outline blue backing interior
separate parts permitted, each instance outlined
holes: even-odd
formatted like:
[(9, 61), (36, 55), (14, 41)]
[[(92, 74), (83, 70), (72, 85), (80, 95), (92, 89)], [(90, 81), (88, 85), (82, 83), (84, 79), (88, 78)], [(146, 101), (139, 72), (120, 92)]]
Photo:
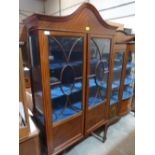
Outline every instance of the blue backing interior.
[(110, 105), (112, 105), (118, 101), (118, 94), (114, 94), (113, 96), (112, 94), (110, 101)]
[(129, 87), (128, 86), (125, 90), (124, 88), (123, 95), (123, 100), (128, 98), (132, 96), (133, 94), (133, 88)]
[(128, 62), (126, 67), (128, 68), (126, 69), (131, 68), (135, 67), (135, 64), (132, 62)]
[[(51, 95), (52, 99), (54, 99), (60, 97), (64, 95), (60, 88), (60, 86), (55, 86), (57, 87), (53, 87), (51, 90)], [(72, 90), (72, 93), (74, 93), (78, 91), (81, 91), (82, 87), (82, 82), (75, 82), (74, 87)], [(95, 79), (89, 79), (89, 86), (90, 88), (96, 86)], [(62, 88), (65, 92), (69, 92), (70, 90), (70, 88), (65, 86), (62, 86)], [(106, 82), (103, 82), (101, 83), (103, 88), (106, 88)]]
[[(52, 117), (53, 122), (55, 122), (59, 120), (62, 120), (71, 116), (77, 113), (77, 111), (76, 111), (71, 107), (74, 107), (78, 109), (80, 110), (78, 111), (82, 110), (82, 103), (80, 102), (73, 102), (70, 107), (70, 105), (69, 105), (65, 108), (62, 115), (61, 114), (64, 107), (64, 105), (60, 103), (55, 107), (57, 108), (53, 108), (53, 112)], [(64, 95), (61, 90), (60, 87), (55, 87), (57, 88), (51, 89), (51, 93), (52, 97), (53, 100), (63, 96)], [(90, 96), (88, 99), (88, 106), (90, 107), (100, 103), (103, 101), (102, 99), (98, 97), (94, 97)], [(76, 82), (74, 86), (75, 86), (73, 90), (72, 90), (74, 93), (81, 90), (82, 86), (82, 83), (80, 82)], [(96, 86), (95, 80), (94, 79), (90, 79), (89, 82), (89, 86), (92, 87)], [(43, 115), (39, 114), (39, 116), (38, 116), (42, 123), (43, 123), (44, 117), (43, 119)], [(105, 84), (104, 87), (106, 86)]]

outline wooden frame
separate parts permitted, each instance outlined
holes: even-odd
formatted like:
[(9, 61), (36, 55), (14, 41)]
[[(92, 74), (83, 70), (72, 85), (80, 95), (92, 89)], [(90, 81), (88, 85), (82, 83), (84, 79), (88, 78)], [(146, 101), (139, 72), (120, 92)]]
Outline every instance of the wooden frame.
[[(84, 3), (79, 9), (72, 14), (68, 16), (61, 17), (57, 17), (35, 14), (27, 18), (24, 22), (27, 33), (27, 39), (32, 32), (37, 34), (39, 48), (38, 49), (40, 60), (40, 69), (42, 96), (43, 110), (44, 118), (44, 122), (43, 131), (47, 148), (47, 154), (49, 155), (58, 153), (86, 136), (91, 133), (98, 128), (102, 126), (107, 124), (109, 107), (108, 104), (110, 96), (110, 90), (112, 70), (112, 60), (114, 44), (114, 38), (116, 27), (109, 25), (103, 20), (94, 6), (88, 3)], [(48, 58), (48, 42), (47, 38), (44, 34), (44, 31), (49, 31), (53, 35), (62, 35), (67, 36), (71, 35), (84, 37), (84, 44), (83, 71), (83, 93), (82, 99), (83, 107), (83, 111), (82, 113), (62, 121), (54, 123), (52, 123), (51, 116), (52, 112), (50, 96), (50, 82)], [(88, 102), (86, 92), (88, 93), (86, 88), (88, 84), (87, 77), (88, 72), (89, 68), (89, 44), (90, 37), (108, 38), (111, 40), (109, 60), (109, 74), (107, 92), (107, 98), (104, 102), (105, 106), (105, 112), (101, 109), (103, 108), (102, 104), (91, 108), (91, 110), (95, 112), (94, 116), (88, 116), (88, 109), (87, 104)], [(31, 78), (32, 88), (32, 92), (34, 104), (34, 115), (36, 115), (36, 108), (35, 93), (33, 89), (33, 71)], [(87, 119), (93, 120), (94, 119), (94, 123), (90, 127), (86, 128)], [(95, 119), (98, 109), (100, 112), (99, 119)], [(81, 124), (81, 126), (78, 125)]]
[[(124, 100), (122, 98), (123, 94), (124, 82), (126, 71), (126, 66), (127, 62), (128, 52), (134, 51), (134, 45), (133, 41), (135, 40), (135, 36), (133, 34), (131, 35), (126, 34), (124, 31), (120, 31), (120, 30), (116, 32), (115, 39), (115, 43), (114, 52), (121, 51), (123, 51), (123, 60), (121, 78), (120, 82), (121, 80), (119, 91), (119, 96), (117, 106), (111, 108), (115, 108), (117, 112), (115, 115), (115, 116), (110, 117), (109, 115), (109, 120), (108, 124), (115, 122), (120, 119), (120, 115), (121, 116), (128, 113), (131, 109), (131, 101), (133, 101), (132, 97), (128, 99)], [(114, 62), (114, 57), (112, 59)], [(110, 111), (109, 114), (110, 116)]]
[[(103, 103), (98, 103), (100, 104), (94, 106), (89, 109), (88, 108), (88, 80), (87, 81), (87, 88), (86, 109), (86, 117), (85, 115), (86, 121), (86, 126), (85, 130), (86, 134), (87, 135), (93, 132), (93, 131), (107, 123), (108, 113), (108, 107), (109, 95), (110, 87), (109, 87), (111, 80), (111, 58), (113, 54), (113, 36), (109, 35), (97, 35), (93, 33), (94, 34), (88, 34), (88, 51), (90, 51), (89, 47), (90, 43), (90, 39), (92, 38), (109, 39), (110, 39), (111, 45), (110, 45), (109, 62), (109, 69), (107, 85), (106, 99), (101, 102)], [(97, 122), (91, 127), (87, 127), (87, 119), (89, 118), (90, 121), (92, 121), (95, 114), (95, 116), (101, 116), (97, 119), (93, 121)], [(89, 75), (90, 69), (89, 61), (90, 57), (90, 52), (88, 52), (87, 57), (87, 76)], [(105, 111), (101, 111), (103, 110), (103, 105)], [(90, 110), (90, 115), (89, 113)], [(88, 79), (88, 76), (87, 78)]]
[(134, 94), (130, 97), (124, 100), (122, 99), (123, 95), (124, 83), (126, 73), (126, 69), (128, 54), (130, 52), (135, 52), (134, 47), (134, 42), (127, 42), (126, 44), (127, 48), (126, 46), (125, 59), (125, 61), (123, 67), (123, 73), (121, 82), (122, 82), (121, 86), (121, 90), (119, 102), (119, 108), (118, 115), (121, 116), (128, 113), (130, 110), (131, 112), (132, 104), (134, 103), (131, 103), (135, 100), (133, 100), (134, 96)]

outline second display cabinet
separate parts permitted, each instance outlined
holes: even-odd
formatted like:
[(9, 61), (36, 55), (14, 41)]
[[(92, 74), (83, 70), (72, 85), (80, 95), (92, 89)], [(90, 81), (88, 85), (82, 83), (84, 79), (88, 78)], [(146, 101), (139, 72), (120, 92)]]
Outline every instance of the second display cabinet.
[(110, 94), (111, 92), (111, 96), (109, 104), (109, 119), (108, 124), (110, 124), (114, 122), (120, 118), (120, 116), (121, 116), (128, 113), (131, 109), (133, 104), (132, 105), (132, 101), (134, 101), (134, 64), (135, 60), (134, 55), (134, 42), (135, 36), (132, 34), (127, 34), (123, 31), (119, 31), (121, 30), (117, 31), (116, 32), (115, 39), (114, 52), (112, 60), (113, 62), (112, 68), (113, 68), (111, 89)]

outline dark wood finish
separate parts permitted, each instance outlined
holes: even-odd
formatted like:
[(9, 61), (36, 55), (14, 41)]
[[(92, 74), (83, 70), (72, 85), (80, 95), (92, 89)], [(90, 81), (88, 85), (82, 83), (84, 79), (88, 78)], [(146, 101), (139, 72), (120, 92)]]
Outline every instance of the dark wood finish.
[(117, 118), (117, 116), (119, 116), (123, 115), (127, 113), (131, 110), (131, 101), (133, 101), (133, 96), (128, 99), (123, 100), (122, 98), (123, 94), (124, 83), (126, 72), (126, 67), (128, 55), (128, 52), (132, 52), (136, 51), (134, 49), (134, 43), (135, 37), (132, 33), (132, 35), (129, 35), (122, 31), (117, 31), (115, 37), (115, 52), (122, 50), (124, 52), (123, 61), (123, 66), (122, 70), (121, 81), (119, 93), (118, 111), (116, 118)]
[(126, 42), (128, 43), (125, 43), (127, 47), (126, 48), (125, 56), (124, 57), (125, 61), (123, 65), (123, 70), (121, 84), (121, 91), (119, 101), (119, 108), (118, 115), (120, 115), (120, 116), (125, 114), (129, 112), (130, 110), (131, 112), (133, 97), (134, 95), (129, 98), (124, 100), (122, 99), (124, 86), (124, 82), (126, 73), (126, 67), (128, 55), (128, 52), (135, 52), (134, 47), (134, 42), (130, 43), (131, 42)]
[[(87, 55), (87, 80), (86, 103), (87, 103), (86, 105), (85, 122), (85, 134), (87, 135), (95, 130), (100, 127), (107, 123), (108, 113), (108, 109), (109, 93), (110, 89), (111, 75), (111, 67), (112, 63), (111, 59), (113, 52), (113, 36), (109, 35), (98, 35), (94, 33), (90, 34), (88, 34), (88, 42), (87, 46), (88, 50)], [(90, 72), (90, 40), (91, 38), (110, 39), (111, 41), (110, 51), (109, 56), (109, 72), (108, 76), (106, 98), (103, 102), (99, 104), (94, 106), (95, 107), (88, 108), (88, 98), (89, 92), (88, 79)]]
[[(38, 14), (35, 14), (24, 20), (25, 26), (26, 24), (27, 29), (37, 29), (50, 30), (54, 30), (76, 32), (80, 32), (87, 33), (85, 32), (97, 34), (112, 35), (114, 34), (117, 27), (112, 26), (106, 23), (102, 18), (96, 8), (92, 5), (88, 3), (85, 3), (78, 8), (75, 12), (70, 15), (66, 16), (57, 16), (59, 17), (54, 16), (50, 16)], [(88, 27), (90, 28), (87, 32), (86, 27)]]
[[(114, 53), (121, 51), (123, 52), (123, 60), (121, 76), (120, 83), (119, 93), (118, 102), (112, 105), (110, 105), (110, 101), (108, 102), (109, 104), (109, 111), (108, 109), (109, 119), (107, 125), (108, 127), (112, 124), (117, 122), (121, 117), (121, 116), (126, 114), (130, 111), (132, 106), (134, 107), (133, 103), (134, 99), (134, 97), (131, 97), (127, 99), (123, 100), (122, 98), (123, 94), (124, 82), (126, 71), (126, 66), (127, 62), (128, 52), (134, 52), (134, 42), (135, 38), (134, 34), (128, 35), (130, 34), (127, 34), (123, 31), (118, 30), (115, 35), (115, 37), (114, 51), (112, 57), (112, 67), (110, 68), (113, 68), (114, 64)], [(113, 83), (110, 83), (110, 89), (109, 96), (112, 93), (111, 88), (111, 84)], [(111, 77), (112, 79), (112, 74)]]
[(116, 32), (115, 39), (115, 43), (117, 44), (118, 43), (122, 43), (120, 44), (124, 43), (127, 43), (131, 41), (134, 41), (135, 39), (135, 35), (133, 34), (128, 34), (124, 31), (119, 30)]
[(53, 130), (54, 136), (53, 141), (54, 139), (54, 144), (55, 152), (59, 152), (60, 150), (65, 149), (68, 145), (69, 147), (69, 143), (70, 143), (77, 141), (77, 139), (79, 139), (83, 138), (83, 134), (82, 127), (83, 124), (81, 123), (83, 118), (81, 114), (78, 116), (77, 116), (71, 120), (66, 123), (67, 122), (62, 123), (59, 125), (55, 126)]
[[(32, 91), (33, 95), (34, 109), (39, 110), (44, 116), (44, 123), (43, 128), (46, 146), (48, 155), (60, 153), (63, 150), (81, 139), (91, 133), (98, 128), (104, 126), (105, 134), (104, 139), (106, 139), (107, 124), (109, 111), (109, 107), (108, 103), (110, 99), (110, 89), (112, 73), (112, 59), (114, 47), (114, 39), (115, 35), (116, 27), (109, 25), (103, 20), (94, 6), (88, 3), (84, 3), (79, 9), (72, 14), (68, 16), (61, 17), (57, 17), (35, 14), (29, 17), (24, 21), (26, 28), (27, 34), (32, 33), (36, 33), (38, 37), (39, 49), (40, 63), (40, 67), (41, 77), (37, 79), (41, 81), (42, 97), (35, 98), (36, 95), (33, 89), (33, 74), (40, 76), (39, 74), (32, 70)], [(50, 82), (48, 58), (48, 42), (47, 37), (44, 33), (44, 31), (48, 31), (50, 34), (48, 35), (61, 36), (81, 36), (84, 38), (83, 61), (82, 94), (82, 110), (81, 112), (66, 119), (53, 123), (51, 118), (52, 114), (51, 100), (50, 93)], [(90, 56), (89, 54), (90, 38), (92, 37), (103, 38), (107, 38), (111, 40), (109, 59), (109, 65), (108, 84), (107, 88), (106, 99), (102, 103), (88, 109), (88, 81), (87, 76), (90, 70), (89, 61)], [(35, 111), (33, 115), (36, 115)]]
[[(119, 108), (119, 103), (120, 95), (122, 92), (121, 85), (120, 83), (119, 91), (119, 97), (118, 102), (114, 103), (111, 107), (110, 103), (110, 99), (109, 102), (109, 105), (108, 103), (109, 109), (109, 114), (108, 112), (109, 116), (109, 119), (115, 120), (115, 117), (117, 121), (118, 112)], [(117, 44), (115, 43), (114, 47), (114, 51), (112, 57), (112, 68), (111, 81), (112, 81), (113, 71), (114, 63), (114, 59), (115, 53), (122, 51), (123, 53), (123, 62), (122, 66), (124, 65), (125, 59), (125, 57), (126, 47), (127, 49), (126, 44)], [(110, 91), (109, 95), (111, 95), (112, 91), (112, 82), (111, 83), (110, 87)], [(121, 84), (123, 73), (123, 66), (122, 68), (121, 77), (120, 82)], [(116, 37), (115, 40), (116, 42)], [(110, 96), (108, 97), (110, 98)]]
[(127, 113), (131, 110), (132, 101), (132, 97), (128, 98), (130, 99), (126, 99), (121, 101), (121, 105), (119, 109), (119, 115), (123, 115)]
[(43, 106), (45, 121), (45, 130), (47, 134), (46, 135), (46, 141), (48, 154), (52, 154), (53, 150), (54, 150), (53, 145), (53, 133), (51, 131), (52, 124), (51, 115), (52, 111), (51, 107), (50, 92), (50, 87), (49, 82), (50, 84), (50, 79), (48, 65), (48, 61), (44, 61), (44, 60), (48, 60), (48, 45), (47, 38), (44, 36), (43, 31), (40, 31), (38, 32), (39, 42), (40, 58), (41, 68), (42, 90)]
[(131, 111), (135, 112), (135, 94), (132, 99), (131, 110)]
[(96, 129), (100, 127), (104, 124), (106, 123), (106, 118), (105, 113), (106, 115), (105, 110), (106, 112), (105, 102), (101, 104), (99, 104), (89, 109), (86, 113), (86, 117), (87, 121), (85, 125), (86, 125), (86, 134), (88, 134), (95, 130)]
[(117, 117), (118, 105), (119, 104), (114, 104), (110, 106), (110, 110), (109, 115), (110, 118)]
[(25, 141), (21, 143), (20, 142), (19, 149), (19, 154), (22, 155), (40, 155), (40, 147), (38, 145), (39, 141), (39, 137), (37, 136), (35, 137), (31, 137), (33, 138), (28, 139)]
[(28, 136), (24, 139), (21, 140), (19, 146), (19, 155), (40, 155), (40, 151), (39, 138), (39, 131), (35, 126), (35, 130), (32, 132), (30, 131)]

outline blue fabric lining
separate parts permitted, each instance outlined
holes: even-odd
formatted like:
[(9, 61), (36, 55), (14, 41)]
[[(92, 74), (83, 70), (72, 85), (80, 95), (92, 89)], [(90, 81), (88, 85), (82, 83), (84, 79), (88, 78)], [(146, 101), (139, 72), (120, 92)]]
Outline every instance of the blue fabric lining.
[(110, 101), (110, 105), (112, 105), (118, 101), (118, 94), (114, 94), (116, 95), (112, 95)]
[[(52, 99), (55, 99), (64, 95), (65, 94), (61, 91), (60, 86), (57, 86), (51, 89), (51, 95)], [(74, 93), (81, 90), (82, 88), (82, 83), (80, 82), (76, 82), (73, 89), (72, 90), (73, 94)], [(62, 86), (62, 90), (63, 89), (65, 93), (70, 93), (70, 87), (64, 86)]]
[(88, 106), (90, 107), (94, 105), (96, 105), (103, 101), (101, 98), (89, 97), (88, 102)]
[(114, 81), (112, 84), (112, 89), (116, 88), (120, 86), (120, 80), (116, 80), (118, 81)]
[[(63, 62), (58, 62), (60, 63), (56, 62), (58, 63), (50, 63), (49, 65), (51, 70), (52, 69), (59, 69), (65, 66), (67, 63)], [(82, 64), (82, 61), (76, 61), (74, 62), (70, 62), (69, 65), (74, 66), (76, 66)]]
[[(75, 110), (74, 110), (69, 106), (67, 107), (66, 107), (62, 115), (60, 115), (62, 111), (62, 109), (65, 107), (56, 108), (58, 109), (53, 109), (53, 120), (54, 122), (60, 120), (61, 119), (62, 120), (73, 115), (77, 113)], [(81, 105), (82, 107), (82, 103), (81, 102), (78, 102), (74, 103), (71, 105), (79, 109), (80, 111), (82, 109)]]
[(131, 68), (135, 66), (136, 65), (132, 62), (128, 62), (126, 67), (129, 68)]
[[(65, 107), (59, 106), (59, 108), (53, 109), (53, 113), (52, 118), (53, 122), (55, 122), (61, 119), (62, 120), (73, 115), (77, 113), (77, 112), (70, 107), (71, 106), (66, 107), (62, 115), (61, 116), (62, 109)], [(81, 102), (78, 102), (74, 103), (71, 105), (79, 109), (80, 111), (82, 108), (82, 103)], [(44, 116), (42, 114), (38, 114), (38, 117), (42, 124), (44, 124)]]
[[(58, 87), (55, 87), (51, 89), (51, 93), (52, 99), (54, 99), (60, 97), (64, 95), (61, 90), (60, 87), (61, 86), (56, 86)], [(82, 82), (76, 82), (73, 89), (72, 90), (73, 93), (80, 91), (82, 88)], [(96, 86), (95, 80), (93, 79), (89, 79), (89, 87), (93, 87)], [(70, 88), (65, 86), (63, 86), (63, 90), (66, 92), (70, 92)], [(104, 88), (106, 88), (106, 82), (102, 82), (101, 84), (103, 85), (100, 85)]]
[(134, 82), (134, 77), (130, 75), (131, 76), (127, 76), (125, 79), (125, 83), (124, 81), (125, 85), (126, 85), (130, 84)]
[(127, 88), (127, 89), (123, 91), (123, 100), (128, 98), (132, 96), (133, 94), (133, 88)]

